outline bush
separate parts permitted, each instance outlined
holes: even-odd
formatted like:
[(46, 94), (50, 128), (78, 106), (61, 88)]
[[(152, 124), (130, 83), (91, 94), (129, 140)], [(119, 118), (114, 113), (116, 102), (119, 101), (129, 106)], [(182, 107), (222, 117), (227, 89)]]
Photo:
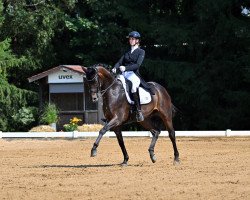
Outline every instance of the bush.
[(8, 122), (6, 118), (5, 119), (3, 115), (3, 118), (1, 114), (0, 116), (0, 131), (6, 131), (8, 126)]
[(35, 114), (37, 111), (37, 109), (33, 107), (21, 107), (23, 108), (19, 109), (17, 113), (12, 116), (13, 119), (18, 123), (22, 125), (28, 125), (34, 121), (35, 121)]
[(34, 107), (21, 107), (23, 108), (19, 109), (17, 113), (12, 116), (13, 122), (13, 128), (16, 130), (22, 131), (26, 131), (30, 129), (35, 123), (33, 122), (37, 122), (38, 109)]
[(46, 104), (43, 110), (43, 113), (42, 113), (40, 121), (43, 123), (48, 124), (48, 125), (53, 123), (57, 123), (59, 118), (59, 111), (55, 104), (49, 103), (50, 104)]

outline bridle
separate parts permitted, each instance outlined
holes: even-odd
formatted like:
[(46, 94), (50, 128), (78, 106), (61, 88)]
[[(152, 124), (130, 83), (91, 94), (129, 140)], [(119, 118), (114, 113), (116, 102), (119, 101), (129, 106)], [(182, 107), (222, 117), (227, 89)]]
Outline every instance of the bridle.
[(93, 89), (90, 87), (89, 91), (90, 93), (94, 93), (98, 94), (100, 91), (101, 96), (103, 96), (107, 91), (109, 89), (113, 86), (117, 79), (116, 77), (113, 81), (106, 89), (102, 90), (101, 89), (101, 83), (99, 79), (98, 70), (96, 67), (92, 67), (95, 71), (95, 76), (91, 79), (87, 79), (86, 77), (87, 82), (89, 83), (93, 82), (98, 83), (94, 85), (97, 85), (95, 89)]

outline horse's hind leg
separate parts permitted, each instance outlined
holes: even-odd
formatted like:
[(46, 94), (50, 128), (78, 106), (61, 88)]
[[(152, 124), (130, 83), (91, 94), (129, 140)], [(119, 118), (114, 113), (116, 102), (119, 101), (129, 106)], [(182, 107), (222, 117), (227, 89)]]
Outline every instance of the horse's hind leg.
[(173, 127), (172, 120), (172, 118), (168, 117), (162, 117), (162, 118), (167, 129), (169, 133), (169, 136), (171, 140), (173, 146), (174, 152), (174, 165), (179, 164), (180, 162), (179, 158), (179, 154), (176, 143), (175, 131)]
[(157, 162), (156, 161), (156, 157), (154, 153), (154, 150), (156, 142), (160, 133), (161, 132), (155, 129), (151, 129), (150, 132), (151, 132), (153, 137), (152, 138), (151, 143), (148, 150), (150, 155), (150, 157), (153, 163)]
[(124, 157), (124, 161), (120, 164), (123, 166), (127, 166), (127, 161), (128, 163), (129, 157), (127, 151), (125, 147), (122, 134), (120, 126), (118, 129), (117, 127), (114, 131), (116, 135), (118, 142), (123, 154)]
[(151, 132), (153, 137), (152, 138), (151, 143), (148, 150), (150, 155), (151, 160), (154, 164), (156, 161), (156, 157), (154, 153), (154, 150), (156, 142), (160, 133), (160, 131), (155, 128), (151, 120), (149, 119), (145, 119), (144, 121), (140, 123), (142, 126)]

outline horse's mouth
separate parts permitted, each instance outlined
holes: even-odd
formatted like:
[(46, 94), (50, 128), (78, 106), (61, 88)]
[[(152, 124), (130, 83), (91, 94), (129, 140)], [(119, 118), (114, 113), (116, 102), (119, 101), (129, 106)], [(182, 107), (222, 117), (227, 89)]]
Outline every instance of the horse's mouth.
[(92, 101), (94, 103), (96, 103), (98, 100), (98, 98), (93, 98)]

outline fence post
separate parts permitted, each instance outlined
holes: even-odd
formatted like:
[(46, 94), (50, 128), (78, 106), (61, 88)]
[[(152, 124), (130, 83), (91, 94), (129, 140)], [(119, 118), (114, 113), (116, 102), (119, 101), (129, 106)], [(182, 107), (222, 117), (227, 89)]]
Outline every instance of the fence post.
[(0, 131), (0, 140), (2, 137), (2, 131)]
[(225, 133), (226, 138), (227, 137), (231, 136), (231, 129), (227, 129)]
[(78, 131), (76, 129), (74, 132), (73, 130), (72, 137), (73, 139), (78, 137), (77, 136)]

